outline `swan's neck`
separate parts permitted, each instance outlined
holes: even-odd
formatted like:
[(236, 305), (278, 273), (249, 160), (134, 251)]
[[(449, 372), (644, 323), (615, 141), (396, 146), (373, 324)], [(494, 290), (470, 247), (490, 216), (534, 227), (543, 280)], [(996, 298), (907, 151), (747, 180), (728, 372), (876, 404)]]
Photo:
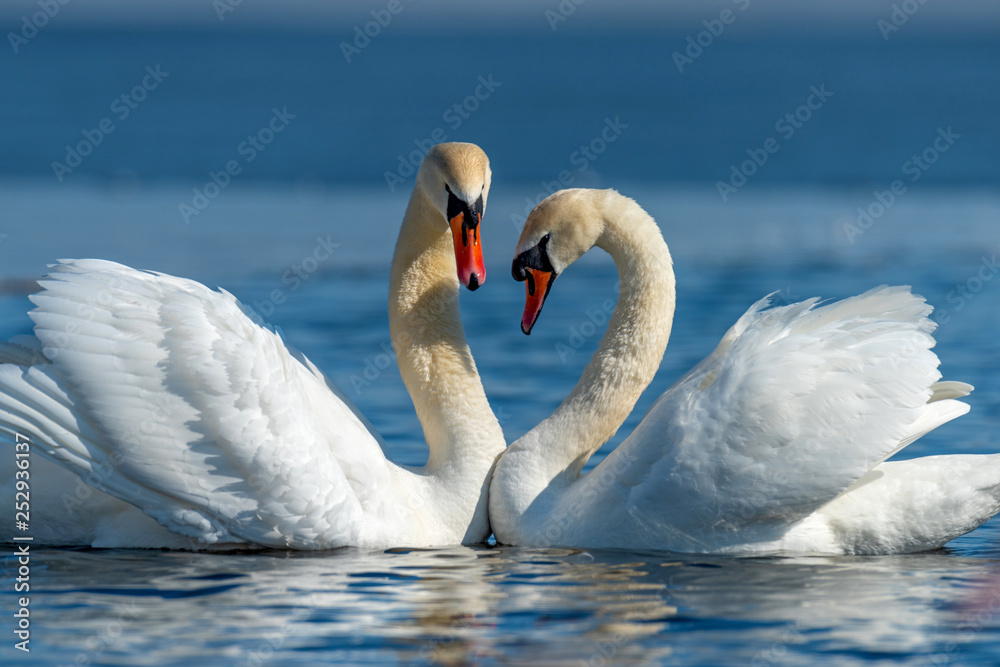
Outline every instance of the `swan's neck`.
[(503, 433), (488, 403), (461, 325), (459, 307), (459, 283), (457, 279), (451, 234), (441, 215), (418, 186), (414, 188), (396, 245), (392, 264), (389, 301), (389, 319), (392, 341), (401, 375), (416, 409), (430, 452), (425, 472), (440, 478), (447, 484), (460, 483), (464, 475), (478, 487), (483, 484), (483, 476), (505, 445)]
[(658, 369), (669, 338), (675, 306), (675, 281), (669, 252), (655, 221), (630, 199), (624, 204), (603, 212), (605, 228), (595, 245), (604, 249), (612, 256), (618, 269), (620, 281), (619, 297), (606, 333), (575, 387), (554, 413), (512, 446), (510, 450), (530, 451), (528, 470), (521, 471), (534, 479), (538, 493), (554, 480), (559, 484), (568, 484), (575, 479), (586, 462), (599, 447), (615, 434)]

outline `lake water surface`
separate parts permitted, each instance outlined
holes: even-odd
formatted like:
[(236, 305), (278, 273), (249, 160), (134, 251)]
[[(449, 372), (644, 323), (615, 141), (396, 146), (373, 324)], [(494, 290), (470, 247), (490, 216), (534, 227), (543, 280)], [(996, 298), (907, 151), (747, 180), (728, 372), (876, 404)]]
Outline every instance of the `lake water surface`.
[[(421, 465), (426, 458), (420, 428), (390, 353), (386, 306), (389, 259), (412, 179), (401, 162), (433, 136), (480, 143), (493, 160), (494, 186), (482, 228), (489, 279), (479, 291), (462, 295), (463, 322), (489, 398), (510, 442), (550, 414), (572, 387), (600, 337), (617, 276), (608, 258), (594, 252), (560, 278), (530, 338), (518, 331), (524, 288), (509, 278), (510, 261), (526, 208), (559, 185), (614, 187), (635, 198), (658, 220), (674, 257), (678, 283), (677, 320), (660, 371), (609, 448), (628, 434), (656, 396), (713, 349), (724, 332), (752, 303), (772, 292), (776, 303), (854, 295), (881, 284), (909, 284), (934, 305), (943, 376), (975, 384), (970, 413), (909, 446), (900, 456), (1000, 452), (1000, 192), (1000, 123), (1000, 39), (934, 30), (933, 2), (888, 41), (872, 23), (849, 35), (804, 23), (779, 32), (755, 29), (752, 8), (681, 73), (671, 55), (704, 28), (699, 19), (671, 26), (603, 26), (585, 20), (589, 4), (553, 32), (539, 7), (536, 23), (521, 32), (474, 24), (456, 14), (448, 26), (407, 23), (423, 10), (415, 3), (351, 63), (339, 48), (355, 27), (277, 31), (216, 29), (146, 31), (70, 30), (73, 3), (19, 52), (0, 59), (0, 339), (29, 332), (27, 295), (49, 262), (62, 257), (100, 257), (224, 287), (259, 310), (338, 384), (382, 433), (396, 461)], [(0, 599), (0, 663), (12, 665), (702, 665), (1000, 665), (1000, 524), (995, 520), (935, 553), (887, 557), (718, 558), (671, 554), (482, 546), (419, 550), (199, 554), (35, 548), (31, 562), (31, 654), (13, 650), (14, 558), (5, 554)], [(716, 185), (774, 136), (781, 146), (724, 202)], [(187, 222), (181, 212), (232, 159), (242, 171)], [(253, 160), (239, 146), (268, 123), (276, 109), (296, 116)], [(115, 126), (69, 174), (52, 168), (106, 119)], [(960, 136), (914, 181), (904, 165), (949, 130)], [(775, 124), (805, 103), (815, 86), (833, 94), (793, 134)], [(126, 116), (114, 102), (141, 82), (150, 66), (168, 73)], [(335, 251), (293, 281), (320, 244)], [(905, 179), (906, 191), (879, 210), (894, 179)], [(622, 132), (598, 144), (609, 122)], [(475, 97), (483, 79), (500, 84)], [(404, 179), (390, 190), (385, 173)]]
[[(482, 546), (376, 552), (347, 549), (326, 553), (250, 552), (215, 554), (76, 549), (35, 549), (32, 554), (32, 653), (13, 651), (10, 616), (4, 614), (2, 656), (8, 665), (517, 664), (611, 665), (993, 664), (1000, 655), (1000, 525), (995, 521), (933, 553), (886, 557), (815, 557), (725, 558), (657, 553)], [(426, 457), (418, 423), (388, 351), (387, 270), (405, 197), (373, 190), (295, 191), (278, 188), (235, 190), (212, 206), (200, 225), (185, 226), (174, 217), (183, 189), (141, 188), (127, 196), (100, 189), (17, 185), (0, 191), (10, 213), (25, 224), (3, 240), (5, 292), (0, 299), (0, 337), (28, 331), (26, 290), (53, 257), (90, 255), (187, 276), (224, 287), (259, 309), (339, 384), (383, 434), (396, 460), (419, 465)], [(612, 445), (627, 434), (655, 396), (712, 349), (723, 333), (752, 302), (773, 291), (777, 302), (852, 295), (882, 283), (907, 283), (939, 307), (938, 351), (945, 377), (973, 383), (972, 412), (910, 446), (900, 456), (1000, 452), (1000, 307), (1000, 281), (974, 280), (1000, 249), (1000, 199), (977, 190), (916, 192), (851, 244), (842, 227), (866, 193), (847, 190), (773, 190), (728, 205), (702, 193), (621, 185), (657, 218), (674, 255), (679, 282), (676, 328), (659, 374)], [(596, 253), (561, 277), (531, 338), (518, 331), (523, 287), (509, 279), (508, 265), (518, 232), (510, 219), (524, 197), (516, 189), (494, 193), (484, 223), (488, 280), (480, 291), (461, 295), (465, 327), (489, 397), (510, 441), (551, 412), (570, 389), (599, 340), (601, 306), (615, 295), (615, 270), (607, 257)], [(281, 276), (311, 253), (319, 238), (338, 245), (332, 256), (294, 290)], [(0, 593), (6, 610), (15, 605), (12, 583)], [(13, 582), (14, 559), (6, 557), (4, 581)], [(275, 288), (286, 298), (267, 306)]]

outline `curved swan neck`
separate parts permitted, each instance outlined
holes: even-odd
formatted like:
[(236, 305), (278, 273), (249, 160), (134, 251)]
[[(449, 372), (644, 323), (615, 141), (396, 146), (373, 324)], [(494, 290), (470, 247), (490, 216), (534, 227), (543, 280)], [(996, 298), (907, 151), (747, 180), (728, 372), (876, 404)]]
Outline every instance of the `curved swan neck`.
[(512, 447), (534, 449), (542, 453), (533, 457), (545, 470), (538, 471), (546, 482), (560, 476), (567, 482), (574, 480), (590, 456), (618, 430), (657, 371), (669, 338), (675, 306), (675, 280), (669, 251), (654, 220), (632, 200), (609, 191), (595, 193), (595, 214), (602, 218), (604, 227), (595, 244), (611, 255), (619, 272), (620, 290), (616, 307), (600, 345), (583, 372), (578, 383), (554, 413)]
[(418, 184), (413, 190), (394, 251), (390, 280), (389, 313), (390, 332), (400, 372), (421, 423), (430, 453), (425, 471), (437, 473), (447, 469), (457, 473), (488, 458), (490, 463), (504, 447), (503, 434), (487, 400), (462, 328), (459, 309), (459, 289), (450, 230), (440, 214)]

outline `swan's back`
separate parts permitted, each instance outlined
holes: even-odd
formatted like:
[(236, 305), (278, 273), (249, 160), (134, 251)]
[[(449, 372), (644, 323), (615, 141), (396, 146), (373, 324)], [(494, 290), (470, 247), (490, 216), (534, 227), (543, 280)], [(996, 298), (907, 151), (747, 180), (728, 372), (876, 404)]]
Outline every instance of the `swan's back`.
[[(947, 396), (965, 395), (972, 388), (960, 383), (936, 384), (940, 376), (927, 303), (904, 287), (881, 287), (859, 296), (819, 307), (814, 301), (767, 309), (767, 299), (754, 305), (726, 335), (715, 351), (656, 401), (635, 431), (564, 499), (565, 508), (597, 497), (605, 508), (591, 507), (592, 516), (608, 518), (585, 529), (607, 546), (620, 539), (652, 547), (686, 551), (744, 550), (749, 545), (775, 549), (790, 527), (833, 500), (881, 462), (924, 433), (968, 411), (968, 405)], [(615, 471), (613, 486), (599, 493), (603, 470)], [(942, 393), (932, 403), (935, 387)], [(607, 506), (622, 508), (608, 513)]]

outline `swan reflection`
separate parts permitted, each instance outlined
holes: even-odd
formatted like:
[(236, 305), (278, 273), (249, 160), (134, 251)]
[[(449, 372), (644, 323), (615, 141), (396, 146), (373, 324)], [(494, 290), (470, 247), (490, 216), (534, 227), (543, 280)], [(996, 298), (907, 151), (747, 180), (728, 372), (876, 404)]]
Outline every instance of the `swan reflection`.
[[(493, 664), (645, 665), (650, 664), (802, 664), (806, 653), (837, 652), (872, 654), (905, 661), (929, 654), (952, 664), (998, 632), (996, 573), (992, 560), (962, 557), (947, 552), (885, 557), (690, 557), (659, 553), (493, 547), (458, 547), (445, 549), (370, 551), (347, 549), (328, 552), (239, 552), (206, 555), (168, 552), (50, 550), (38, 553), (46, 588), (35, 597), (38, 635), (52, 638), (44, 651), (67, 664), (82, 656), (94, 663), (145, 654), (151, 664), (218, 658), (237, 665), (295, 664), (297, 660), (452, 665)], [(72, 637), (60, 632), (72, 626)]]

